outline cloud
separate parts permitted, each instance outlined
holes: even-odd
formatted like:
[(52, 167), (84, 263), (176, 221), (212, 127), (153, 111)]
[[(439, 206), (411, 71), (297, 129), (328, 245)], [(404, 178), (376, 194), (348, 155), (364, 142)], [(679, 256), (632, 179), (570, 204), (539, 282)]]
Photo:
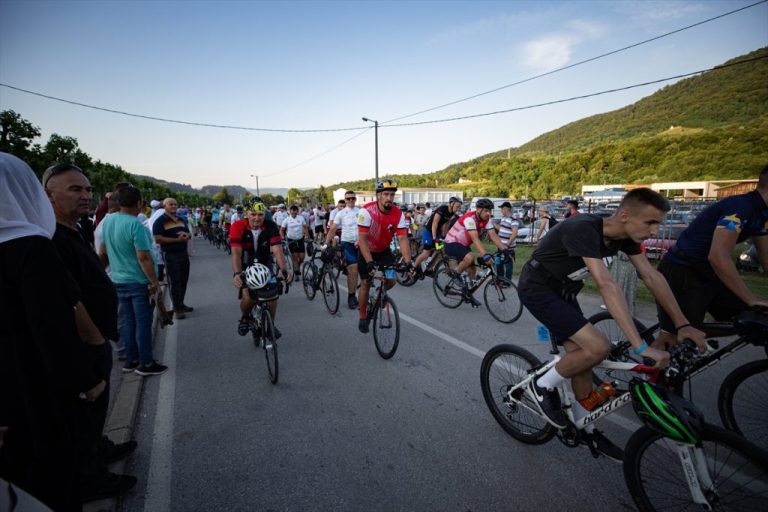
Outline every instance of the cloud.
[(546, 72), (566, 65), (570, 60), (573, 46), (576, 41), (572, 36), (547, 36), (529, 42), (524, 45), (522, 59), (523, 64), (539, 72)]
[(628, 1), (617, 2), (613, 4), (616, 11), (629, 18), (647, 22), (657, 22), (663, 20), (673, 20), (700, 13), (709, 11), (709, 7), (701, 3), (695, 2), (683, 2), (651, 1), (626, 0)]

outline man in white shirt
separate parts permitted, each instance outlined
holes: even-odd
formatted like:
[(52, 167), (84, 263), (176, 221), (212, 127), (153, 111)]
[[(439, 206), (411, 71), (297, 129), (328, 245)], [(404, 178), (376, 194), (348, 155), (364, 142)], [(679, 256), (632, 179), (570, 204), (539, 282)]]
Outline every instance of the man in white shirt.
[(345, 201), (346, 207), (337, 212), (330, 226), (329, 232), (326, 238), (326, 244), (328, 244), (339, 227), (341, 231), (340, 240), (347, 268), (348, 305), (350, 309), (357, 309), (359, 304), (356, 295), (358, 271), (357, 258), (358, 220), (358, 216), (360, 212), (360, 208), (356, 206), (356, 197), (353, 191), (349, 190), (345, 192)]
[(289, 216), (285, 205), (281, 203), (281, 204), (277, 205), (278, 211), (274, 213), (273, 220), (278, 226), (282, 226), (283, 221)]
[(334, 221), (338, 213), (344, 209), (346, 205), (346, 201), (344, 199), (340, 199), (337, 204), (336, 208), (332, 210), (329, 214), (328, 221), (328, 232), (332, 238), (331, 239), (334, 246), (338, 243), (338, 240), (341, 234), (340, 231), (340, 227), (337, 225), (332, 232), (330, 228)]
[(303, 216), (298, 215), (298, 206), (292, 205), (290, 208), (290, 214), (284, 219), (280, 225), (281, 231), (281, 236), (288, 241), (288, 245), (293, 261), (294, 274), (298, 279), (301, 264), (304, 260), (305, 252), (304, 238), (309, 236), (307, 224)]

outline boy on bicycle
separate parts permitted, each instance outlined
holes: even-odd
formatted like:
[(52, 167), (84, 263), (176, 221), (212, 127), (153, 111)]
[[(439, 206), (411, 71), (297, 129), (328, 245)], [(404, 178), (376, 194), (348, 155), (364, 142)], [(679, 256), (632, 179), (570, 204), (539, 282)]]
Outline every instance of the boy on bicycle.
[[(565, 379), (569, 379), (576, 399), (573, 412), (577, 421), (589, 413), (577, 402), (586, 398), (592, 390), (592, 368), (608, 357), (611, 347), (606, 337), (585, 318), (576, 299), (585, 279), (591, 275), (608, 310), (631, 342), (634, 353), (654, 360), (657, 367), (665, 367), (669, 361), (669, 353), (649, 347), (641, 338), (635, 326), (623, 293), (608, 271), (607, 262), (621, 250), (628, 255), (639, 276), (680, 329), (677, 333), (678, 339), (692, 338), (700, 347), (704, 347), (704, 333), (692, 327), (681, 311), (664, 277), (650, 265), (639, 246), (643, 241), (655, 235), (670, 206), (667, 200), (649, 188), (638, 188), (627, 193), (613, 217), (604, 219), (596, 215), (582, 214), (558, 223), (539, 243), (528, 262), (523, 267), (518, 286), (521, 302), (548, 329), (553, 340), (565, 348), (566, 353), (554, 367), (537, 379), (532, 380), (529, 391), (552, 424), (559, 428), (566, 428), (567, 421), (556, 389)], [(586, 440), (594, 449), (615, 460), (621, 460), (623, 452), (589, 424), (585, 429)]]

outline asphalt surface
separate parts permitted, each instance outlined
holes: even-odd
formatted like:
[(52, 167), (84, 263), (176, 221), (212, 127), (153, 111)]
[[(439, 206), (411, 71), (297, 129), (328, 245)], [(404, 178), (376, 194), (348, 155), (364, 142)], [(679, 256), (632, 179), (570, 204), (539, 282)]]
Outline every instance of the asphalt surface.
[[(499, 342), (521, 345), (546, 360), (549, 347), (536, 342), (536, 322), (526, 311), (514, 325), (498, 324), (484, 308), (445, 309), (437, 303), (429, 281), (391, 291), (401, 313), (401, 345), (392, 360), (380, 359), (371, 336), (357, 332), (357, 311), (349, 311), (344, 300), (336, 317), (328, 314), (319, 295), (310, 303), (298, 283), (280, 298), (276, 323), (284, 335), (279, 342), (280, 379), (276, 386), (269, 383), (263, 350), (235, 332), (239, 313), (228, 256), (202, 241), (197, 241), (186, 302), (196, 310), (158, 334), (154, 355), (172, 368), (164, 376), (144, 378), (138, 412), (121, 431), (139, 440), (139, 450), (128, 460), (124, 471), (139, 477), (139, 485), (122, 500), (96, 508), (128, 511), (293, 510), (470, 511), (635, 510), (623, 480), (621, 466), (606, 459), (594, 459), (585, 448), (570, 449), (555, 439), (542, 446), (525, 445), (511, 438), (495, 423), (482, 398), (479, 374), (482, 354)], [(719, 382), (730, 369), (757, 355), (750, 347), (705, 372), (695, 383), (694, 397), (711, 422), (719, 424), (715, 403)], [(628, 407), (598, 424), (620, 446), (638, 424)], [(586, 314), (600, 311), (598, 297), (584, 297), (581, 302)], [(126, 397), (117, 397), (113, 415), (121, 416)], [(650, 324), (653, 308), (642, 308), (637, 315)]]

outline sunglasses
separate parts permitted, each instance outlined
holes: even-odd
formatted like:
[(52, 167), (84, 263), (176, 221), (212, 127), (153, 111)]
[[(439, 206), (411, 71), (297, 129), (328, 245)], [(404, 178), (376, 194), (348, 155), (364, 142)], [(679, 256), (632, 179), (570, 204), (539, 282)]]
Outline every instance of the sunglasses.
[(83, 170), (77, 166), (73, 164), (67, 163), (63, 163), (52, 167), (46, 170), (47, 175), (43, 183), (43, 187), (45, 188), (49, 180), (54, 176), (65, 172), (74, 171), (85, 174)]
[(346, 197), (345, 200), (356, 200), (356, 197), (352, 196), (353, 197)]

